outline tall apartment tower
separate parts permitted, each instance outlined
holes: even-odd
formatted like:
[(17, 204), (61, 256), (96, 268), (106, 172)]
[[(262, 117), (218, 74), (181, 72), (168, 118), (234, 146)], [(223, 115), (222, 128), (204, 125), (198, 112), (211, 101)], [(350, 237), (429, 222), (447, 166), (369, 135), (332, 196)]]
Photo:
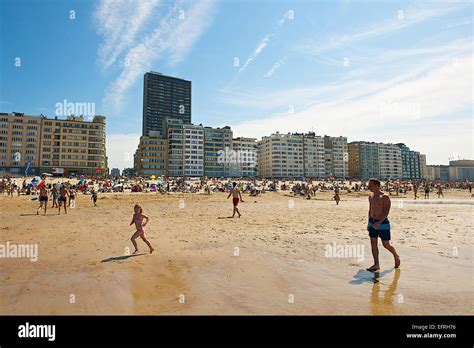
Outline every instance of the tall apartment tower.
[(231, 163), (230, 158), (226, 158), (225, 154), (229, 152), (232, 148), (232, 131), (230, 127), (226, 126), (221, 128), (204, 127), (204, 175), (208, 177), (226, 177), (230, 176)]
[(184, 124), (191, 124), (191, 81), (164, 75), (160, 73), (151, 71), (144, 75), (143, 110), (142, 136), (150, 136), (149, 131), (158, 131), (161, 138), (166, 138), (165, 129), (165, 119), (170, 118), (180, 120)]

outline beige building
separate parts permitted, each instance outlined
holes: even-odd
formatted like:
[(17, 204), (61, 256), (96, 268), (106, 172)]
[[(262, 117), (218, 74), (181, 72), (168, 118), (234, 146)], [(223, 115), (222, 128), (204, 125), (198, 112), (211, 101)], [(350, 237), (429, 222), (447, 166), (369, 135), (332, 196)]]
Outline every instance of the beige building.
[(42, 172), (53, 172), (69, 174), (104, 175), (108, 172), (105, 142), (105, 116), (94, 116), (92, 121), (85, 121), (83, 116), (69, 116), (65, 119), (51, 119), (44, 116), (30, 116), (19, 113), (1, 113), (0, 118), (0, 172), (23, 175), (28, 166), (28, 174), (38, 174)]
[(427, 168), (426, 155), (424, 154), (420, 154), (419, 156), (420, 174), (421, 179), (426, 179), (427, 177)]
[(168, 161), (168, 140), (157, 137), (159, 136), (154, 136), (153, 131), (149, 131), (150, 136), (141, 136), (137, 151), (134, 156), (134, 165), (135, 175), (140, 176), (153, 176), (151, 175), (160, 176), (167, 175)]

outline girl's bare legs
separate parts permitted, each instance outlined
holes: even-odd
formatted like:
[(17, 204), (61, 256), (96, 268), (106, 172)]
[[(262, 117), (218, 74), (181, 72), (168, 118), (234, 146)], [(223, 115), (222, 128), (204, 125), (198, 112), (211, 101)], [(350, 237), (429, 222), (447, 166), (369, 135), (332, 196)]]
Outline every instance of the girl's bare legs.
[(131, 240), (132, 244), (133, 244), (135, 249), (134, 252), (134, 253), (138, 252), (138, 247), (136, 242), (136, 238), (138, 238), (139, 234), (139, 232), (137, 231), (132, 235)]
[(147, 244), (150, 249), (150, 255), (154, 250), (154, 249), (144, 235), (141, 236), (141, 237), (143, 241)]

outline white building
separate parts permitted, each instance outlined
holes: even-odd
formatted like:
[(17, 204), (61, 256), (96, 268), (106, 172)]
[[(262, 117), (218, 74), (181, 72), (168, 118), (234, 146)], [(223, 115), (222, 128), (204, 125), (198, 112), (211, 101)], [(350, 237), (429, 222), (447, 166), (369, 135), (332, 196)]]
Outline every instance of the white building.
[(402, 160), (401, 151), (400, 147), (394, 144), (390, 144), (378, 143), (379, 155), (379, 163), (380, 179), (398, 179), (402, 178), (403, 173), (402, 168)]
[(233, 139), (232, 143), (233, 161), (230, 161), (230, 170), (231, 176), (236, 177), (253, 177), (257, 176), (258, 148), (257, 142), (255, 138), (238, 137)]
[(321, 136), (317, 136), (311, 132), (303, 135), (303, 152), (304, 174), (305, 177), (314, 178), (325, 178), (325, 157), (324, 140)]

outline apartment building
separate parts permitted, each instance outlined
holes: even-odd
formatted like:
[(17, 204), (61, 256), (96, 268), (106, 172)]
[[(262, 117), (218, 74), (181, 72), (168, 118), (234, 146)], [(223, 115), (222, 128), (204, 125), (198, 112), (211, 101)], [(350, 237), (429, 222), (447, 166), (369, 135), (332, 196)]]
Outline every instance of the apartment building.
[(380, 178), (379, 149), (378, 144), (373, 142), (356, 141), (348, 144), (348, 148), (349, 158), (348, 162), (349, 170), (349, 178), (360, 179)]
[(278, 132), (269, 136), (264, 136), (258, 144), (258, 176), (265, 178), (300, 178), (304, 176), (303, 153), (303, 138), (301, 134), (281, 134)]
[(165, 129), (168, 141), (168, 175), (182, 177), (202, 177), (204, 174), (204, 127), (201, 125), (186, 124), (177, 119), (167, 118), (165, 125)]
[(105, 117), (97, 115), (93, 117), (92, 121), (85, 121), (83, 116), (69, 116), (65, 119), (56, 118), (52, 119), (42, 115), (38, 116), (29, 116), (22, 113), (0, 113), (0, 120), (0, 171), (13, 174), (24, 175), (28, 167), (28, 174), (38, 174), (42, 172), (53, 172), (82, 175), (106, 175), (108, 171), (105, 141), (106, 137), (105, 128)]
[(338, 137), (324, 136), (325, 160), (325, 176), (327, 177), (344, 178), (348, 177), (348, 156), (347, 137), (338, 136)]
[(227, 155), (232, 148), (232, 139), (233, 134), (231, 128), (227, 126), (222, 128), (204, 127), (204, 175), (208, 177), (226, 177), (230, 176), (231, 160)]
[(379, 175), (380, 179), (401, 179), (403, 174), (402, 167), (402, 161), (401, 150), (399, 146), (395, 144), (390, 144), (378, 143), (379, 155)]
[(420, 157), (420, 153), (416, 151), (412, 151), (409, 147), (402, 143), (395, 144), (400, 148), (401, 152), (402, 166), (402, 179), (414, 180), (418, 180), (422, 178), (421, 173)]
[(141, 176), (153, 176), (151, 175), (160, 176), (167, 175), (168, 165), (168, 140), (160, 138), (157, 134), (150, 131), (150, 136), (141, 136), (137, 150), (134, 156), (134, 170), (136, 175)]
[(233, 139), (232, 144), (232, 148), (234, 160), (231, 161), (230, 176), (235, 177), (257, 177), (258, 149), (257, 138), (238, 137)]
[(303, 141), (303, 158), (304, 176), (310, 178), (325, 178), (326, 174), (325, 169), (325, 156), (324, 141), (323, 137), (315, 135), (315, 132), (311, 132), (302, 135)]

